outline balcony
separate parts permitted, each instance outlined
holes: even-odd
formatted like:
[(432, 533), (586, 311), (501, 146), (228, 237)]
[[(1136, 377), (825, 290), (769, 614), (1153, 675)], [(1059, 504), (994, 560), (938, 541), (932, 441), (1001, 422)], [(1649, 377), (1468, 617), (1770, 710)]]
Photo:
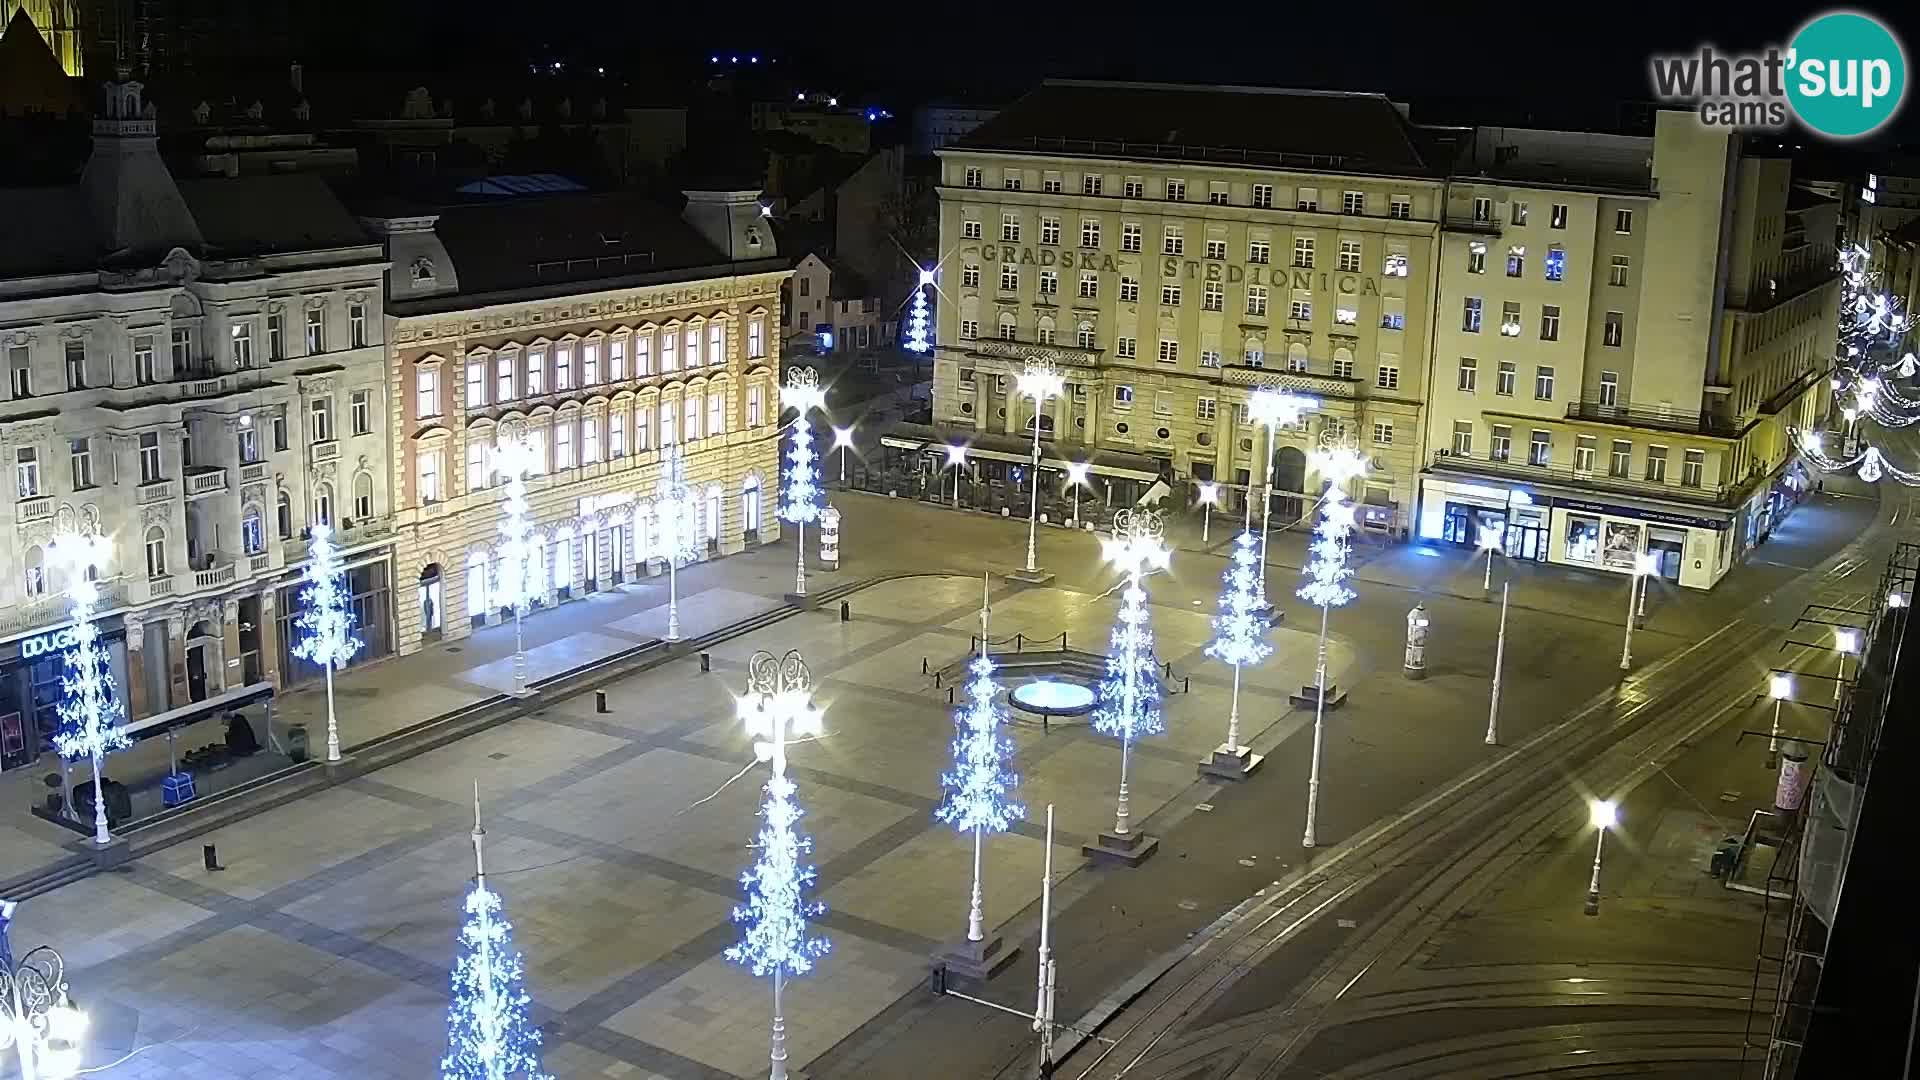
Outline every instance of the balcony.
[(315, 464), (333, 461), (337, 460), (340, 454), (340, 445), (338, 440), (329, 440), (311, 443), (309, 449), (310, 461)]
[(1736, 438), (1747, 425), (1739, 418), (1706, 412), (1684, 412), (1662, 407), (1606, 404), (1596, 400), (1583, 400), (1567, 404), (1566, 419), (1721, 438)]
[(50, 494), (20, 499), (16, 504), (16, 523), (23, 525), (51, 519), (54, 514), (54, 500)]
[[(370, 521), (348, 527), (336, 527), (333, 533), (333, 542), (343, 553), (376, 542), (392, 535), (395, 528), (393, 520), (388, 518)], [(291, 567), (305, 562), (309, 559), (310, 539), (306, 537), (296, 537), (282, 542), (283, 559), (286, 566)]]
[(271, 555), (266, 553), (249, 556), (249, 571), (251, 575), (259, 575), (268, 572), (271, 568)]
[(174, 578), (162, 576), (148, 579), (148, 591), (150, 597), (155, 598), (170, 596), (174, 594)]
[(214, 561), (210, 568), (194, 571), (194, 587), (196, 591), (215, 588), (231, 584), (237, 579), (237, 563), (227, 556), (209, 556)]
[(1353, 379), (1303, 372), (1230, 365), (1222, 367), (1223, 381), (1230, 386), (1260, 387), (1332, 397), (1351, 398), (1356, 396), (1358, 383)]
[(138, 489), (137, 502), (142, 505), (173, 501), (174, 493), (173, 483), (169, 480), (162, 479), (142, 483)]
[(240, 472), (241, 483), (245, 484), (259, 482), (265, 480), (268, 474), (268, 465), (263, 462), (242, 464)]
[(1744, 492), (1744, 487), (1710, 486), (1693, 486), (1609, 475), (1596, 470), (1582, 470), (1563, 465), (1534, 465), (1517, 458), (1495, 460), (1485, 455), (1459, 454), (1446, 449), (1434, 452), (1430, 465), (1430, 471), (1497, 478), (1527, 483), (1560, 485), (1591, 492), (1607, 492), (1722, 508), (1735, 506)]
[(227, 471), (224, 467), (190, 466), (187, 471), (184, 480), (187, 499), (193, 499), (226, 491), (228, 487)]
[(1443, 220), (1443, 231), (1490, 235), (1499, 235), (1501, 231), (1500, 223), (1493, 217), (1478, 217), (1469, 212), (1461, 212), (1449, 210)]
[(978, 339), (967, 349), (972, 355), (999, 358), (1023, 363), (1029, 360), (1049, 360), (1061, 365), (1083, 367), (1095, 366), (1099, 362), (1100, 350), (1088, 350), (1067, 346), (1007, 341), (995, 339)]

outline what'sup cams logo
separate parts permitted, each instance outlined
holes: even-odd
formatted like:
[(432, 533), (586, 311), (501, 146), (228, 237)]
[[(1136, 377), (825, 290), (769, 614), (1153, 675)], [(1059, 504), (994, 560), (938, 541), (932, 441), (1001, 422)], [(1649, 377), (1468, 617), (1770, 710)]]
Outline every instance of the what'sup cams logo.
[(1907, 84), (1906, 56), (1900, 39), (1879, 19), (1853, 11), (1836, 11), (1817, 16), (1801, 27), (1785, 49), (1773, 45), (1758, 53), (1723, 53), (1707, 45), (1690, 54), (1653, 56), (1649, 61), (1654, 94), (1664, 101), (1694, 106), (1703, 124), (1714, 127), (1781, 130), (1794, 118), (1814, 133), (1834, 139), (1851, 139), (1874, 133), (1893, 119), (1903, 105)]

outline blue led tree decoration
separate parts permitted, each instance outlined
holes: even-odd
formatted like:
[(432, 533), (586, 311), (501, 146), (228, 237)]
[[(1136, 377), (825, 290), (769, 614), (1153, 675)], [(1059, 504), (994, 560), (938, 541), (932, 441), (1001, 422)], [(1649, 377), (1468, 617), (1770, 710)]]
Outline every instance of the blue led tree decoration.
[(988, 654), (989, 619), (988, 582), (984, 577), (979, 652), (969, 663), (970, 678), (964, 689), (969, 702), (956, 713), (957, 734), (952, 743), (954, 765), (941, 779), (947, 796), (935, 813), (937, 819), (973, 836), (973, 875), (969, 906), (967, 942), (984, 942), (982, 878), (983, 834), (1004, 832), (1013, 822), (1024, 817), (1025, 807), (1009, 798), (1020, 781), (1007, 764), (1016, 751), (1012, 740), (1003, 733), (1004, 709), (995, 702), (1000, 690), (994, 678), (995, 667)]
[(754, 742), (756, 759), (771, 763), (757, 840), (758, 862), (740, 876), (748, 899), (733, 911), (733, 919), (743, 927), (743, 938), (724, 952), (728, 960), (748, 967), (756, 975), (773, 977), (774, 1003), (770, 1044), (771, 1080), (785, 1080), (787, 1056), (783, 997), (785, 980), (811, 971), (815, 960), (829, 952), (828, 940), (810, 934), (808, 919), (824, 913), (824, 905), (805, 896), (816, 875), (813, 867), (801, 861), (811, 852), (812, 841), (795, 830), (803, 812), (795, 799), (796, 787), (786, 775), (786, 748), (789, 736), (811, 737), (820, 735), (822, 712), (811, 703), (812, 674), (797, 650), (778, 657), (759, 651), (750, 659), (747, 693), (738, 700), (738, 712)]
[(691, 562), (698, 556), (697, 500), (692, 488), (686, 483), (684, 452), (681, 444), (675, 443), (664, 450), (656, 497), (655, 516), (656, 554), (667, 563), (669, 570), (669, 613), (667, 641), (677, 641), (681, 639), (677, 603), (677, 567)]
[(789, 370), (781, 394), (783, 407), (796, 409), (783, 502), (778, 516), (797, 525), (797, 596), (806, 596), (805, 569), (805, 523), (817, 520), (821, 512), (821, 490), (817, 463), (818, 456), (813, 447), (809, 416), (810, 409), (824, 409), (824, 391), (819, 387), (817, 374), (812, 368), (796, 367)]
[(1163, 731), (1159, 685), (1153, 654), (1153, 638), (1146, 593), (1140, 584), (1148, 569), (1168, 567), (1171, 554), (1164, 544), (1164, 525), (1157, 512), (1125, 508), (1115, 514), (1112, 536), (1102, 539), (1103, 556), (1126, 572), (1127, 581), (1106, 661), (1106, 673), (1099, 687), (1092, 724), (1099, 732), (1119, 737), (1122, 743), (1121, 768), (1114, 837), (1124, 840), (1129, 836), (1128, 758), (1133, 740)]
[(1249, 530), (1238, 536), (1223, 576), (1223, 586), (1218, 613), (1212, 622), (1216, 637), (1205, 647), (1205, 654), (1233, 667), (1233, 687), (1226, 740), (1215, 752), (1207, 770), (1217, 775), (1242, 776), (1258, 765), (1258, 759), (1240, 741), (1238, 705), (1242, 668), (1263, 661), (1273, 650), (1266, 637), (1271, 624), (1264, 615), (1259, 586), (1263, 571), (1258, 542)]
[(1321, 520), (1316, 526), (1305, 573), (1308, 579), (1295, 594), (1321, 608), (1315, 679), (1316, 709), (1308, 804), (1303, 847), (1314, 847), (1323, 739), (1324, 715), (1328, 697), (1327, 676), (1328, 653), (1327, 640), (1328, 615), (1331, 607), (1344, 605), (1357, 595), (1347, 583), (1353, 572), (1348, 563), (1348, 537), (1355, 524), (1355, 507), (1348, 500), (1346, 485), (1366, 472), (1366, 460), (1353, 445), (1327, 436), (1311, 457), (1310, 466), (1328, 482), (1321, 504)]
[(502, 900), (486, 883), (477, 781), (474, 796), (475, 822), (472, 835), (477, 874), (464, 902), (466, 917), (459, 935), (459, 951), (452, 972), (452, 998), (449, 1006), (447, 1052), (441, 1063), (442, 1080), (550, 1080), (541, 1070), (538, 1052), (542, 1036), (530, 1019), (531, 1000), (525, 988), (523, 960), (513, 944), (511, 923), (502, 915)]
[(53, 554), (66, 579), (73, 641), (64, 654), (66, 671), (62, 678), (63, 695), (58, 707), (61, 726), (53, 741), (58, 754), (70, 761), (86, 757), (92, 766), (95, 843), (103, 848), (111, 843), (102, 773), (105, 754), (132, 745), (125, 732), (123, 705), (115, 692), (108, 655), (100, 645), (94, 620), (100, 597), (97, 575), (108, 559), (108, 542), (89, 528), (85, 532), (63, 527), (53, 546)]
[(342, 756), (335, 708), (334, 671), (360, 649), (362, 643), (355, 635), (346, 576), (330, 526), (322, 521), (311, 526), (310, 560), (301, 577), (305, 585), (301, 597), (303, 608), (295, 622), (302, 635), (292, 649), (295, 655), (324, 667), (327, 695), (327, 762), (338, 762)]
[(907, 324), (907, 339), (904, 346), (907, 350), (921, 354), (929, 353), (932, 347), (929, 306), (927, 300), (927, 292), (933, 287), (934, 275), (933, 271), (923, 268), (918, 271), (918, 280), (913, 292)]

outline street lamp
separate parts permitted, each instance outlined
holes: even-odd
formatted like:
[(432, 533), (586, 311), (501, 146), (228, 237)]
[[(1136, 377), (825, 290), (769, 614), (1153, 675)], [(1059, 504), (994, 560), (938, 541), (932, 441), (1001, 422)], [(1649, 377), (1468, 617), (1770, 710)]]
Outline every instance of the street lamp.
[(1355, 507), (1347, 500), (1346, 485), (1367, 472), (1366, 458), (1352, 444), (1327, 438), (1311, 457), (1310, 466), (1327, 481), (1320, 524), (1316, 528), (1306, 573), (1312, 578), (1295, 593), (1322, 609), (1316, 657), (1315, 690), (1315, 720), (1303, 848), (1315, 847), (1317, 814), (1327, 694), (1327, 632), (1330, 607), (1344, 605), (1357, 595), (1347, 583), (1353, 572), (1347, 564), (1349, 546), (1347, 538), (1355, 524)]
[(691, 562), (698, 556), (697, 507), (695, 495), (686, 481), (683, 444), (675, 443), (664, 449), (657, 483), (655, 511), (656, 519), (656, 552), (666, 560), (669, 571), (669, 608), (666, 641), (678, 642), (681, 635), (677, 603), (677, 566)]
[(1892, 609), (1904, 608), (1908, 606), (1908, 597), (1903, 592), (1895, 591), (1888, 594), (1886, 601), (1887, 608)]
[(1628, 597), (1626, 627), (1622, 653), (1619, 666), (1622, 671), (1631, 670), (1631, 642), (1634, 628), (1637, 593), (1644, 587), (1643, 580), (1657, 571), (1658, 561), (1651, 553), (1641, 552), (1635, 554)]
[(1198, 491), (1199, 501), (1203, 508), (1203, 548), (1209, 544), (1210, 521), (1212, 509), (1217, 502), (1219, 489), (1217, 484), (1212, 482), (1204, 482), (1199, 485)]
[(1260, 559), (1262, 567), (1260, 597), (1264, 604), (1264, 569), (1267, 564), (1268, 535), (1274, 474), (1274, 446), (1278, 426), (1296, 423), (1304, 411), (1319, 407), (1319, 399), (1263, 387), (1253, 390), (1248, 396), (1247, 406), (1250, 419), (1264, 426), (1267, 434), (1263, 508)]
[(1852, 628), (1837, 628), (1835, 632), (1835, 648), (1839, 658), (1839, 668), (1835, 683), (1835, 703), (1841, 702), (1846, 676), (1847, 657), (1858, 654), (1860, 644), (1859, 630)]
[(816, 456), (813, 450), (809, 414), (812, 409), (824, 410), (825, 392), (818, 382), (817, 374), (810, 366), (789, 369), (781, 394), (782, 407), (796, 409), (786, 488), (787, 500), (779, 515), (796, 525), (796, 596), (806, 596), (804, 524), (818, 518), (818, 472), (814, 465)]
[(1079, 488), (1088, 485), (1090, 464), (1086, 462), (1071, 462), (1067, 464), (1067, 484), (1072, 491), (1073, 502), (1072, 515), (1075, 528), (1081, 524), (1078, 515)]
[[(506, 577), (506, 598), (511, 604), (514, 619), (515, 649), (513, 665), (514, 696), (525, 696), (528, 692), (528, 672), (522, 632), (523, 616), (530, 600), (529, 577), (531, 573), (531, 530), (525, 476), (536, 469), (536, 451), (523, 426), (516, 423), (507, 428), (493, 450), (492, 470), (505, 475), (504, 512), (499, 528), (503, 541), (503, 561), (510, 570)], [(474, 486), (474, 478), (469, 478), (469, 487)]]
[(1588, 916), (1597, 916), (1599, 912), (1599, 885), (1604, 838), (1607, 830), (1616, 826), (1618, 818), (1616, 804), (1610, 800), (1595, 800), (1590, 803), (1590, 820), (1596, 830), (1596, 848), (1584, 911)]
[(1503, 530), (1483, 525), (1478, 529), (1477, 546), (1486, 552), (1485, 572), (1483, 576), (1483, 598), (1490, 594), (1491, 580), (1491, 571), (1495, 554), (1503, 545)]
[(1779, 758), (1782, 706), (1784, 701), (1792, 698), (1793, 682), (1789, 673), (1773, 672), (1769, 680), (1769, 695), (1774, 703), (1773, 715), (1768, 749), (1767, 768), (1777, 768)]
[(966, 460), (966, 448), (961, 445), (946, 445), (947, 464), (955, 468), (953, 503), (954, 508), (959, 509), (960, 470)]
[(1030, 485), (1032, 492), (1026, 564), (1026, 573), (1036, 574), (1036, 550), (1038, 483), (1041, 457), (1040, 438), (1040, 418), (1046, 399), (1062, 395), (1066, 381), (1051, 362), (1029, 361), (1021, 374), (1016, 377), (1017, 392), (1034, 400), (1033, 433)]
[(1170, 553), (1164, 543), (1164, 528), (1158, 512), (1124, 509), (1116, 514), (1112, 536), (1102, 539), (1103, 558), (1121, 568), (1127, 577), (1119, 620), (1113, 634), (1107, 664), (1108, 677), (1102, 686), (1103, 707), (1094, 717), (1095, 728), (1121, 738), (1122, 752), (1114, 836), (1128, 839), (1130, 823), (1128, 772), (1130, 744), (1136, 737), (1161, 731), (1163, 725), (1154, 680), (1150, 616), (1141, 582), (1149, 570), (1168, 568)]
[(82, 1061), (81, 1041), (87, 1028), (87, 1017), (70, 1001), (62, 956), (50, 946), (35, 947), (14, 961), (7, 932), (18, 903), (0, 900), (0, 1052), (12, 1047), (18, 1056), (20, 1080), (65, 1080), (78, 1074)]
[(832, 428), (834, 435), (834, 449), (840, 451), (839, 456), (840, 460), (839, 477), (841, 486), (844, 490), (846, 484), (846, 451), (852, 447), (854, 430), (852, 426), (841, 428), (836, 426)]

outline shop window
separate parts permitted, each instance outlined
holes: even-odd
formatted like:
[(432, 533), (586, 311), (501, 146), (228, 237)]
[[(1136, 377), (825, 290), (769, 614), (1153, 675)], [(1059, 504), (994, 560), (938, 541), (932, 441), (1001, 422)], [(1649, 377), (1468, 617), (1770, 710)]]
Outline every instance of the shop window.
[(1597, 518), (1569, 515), (1566, 543), (1565, 556), (1568, 561), (1592, 563), (1598, 559), (1600, 528), (1600, 522)]

